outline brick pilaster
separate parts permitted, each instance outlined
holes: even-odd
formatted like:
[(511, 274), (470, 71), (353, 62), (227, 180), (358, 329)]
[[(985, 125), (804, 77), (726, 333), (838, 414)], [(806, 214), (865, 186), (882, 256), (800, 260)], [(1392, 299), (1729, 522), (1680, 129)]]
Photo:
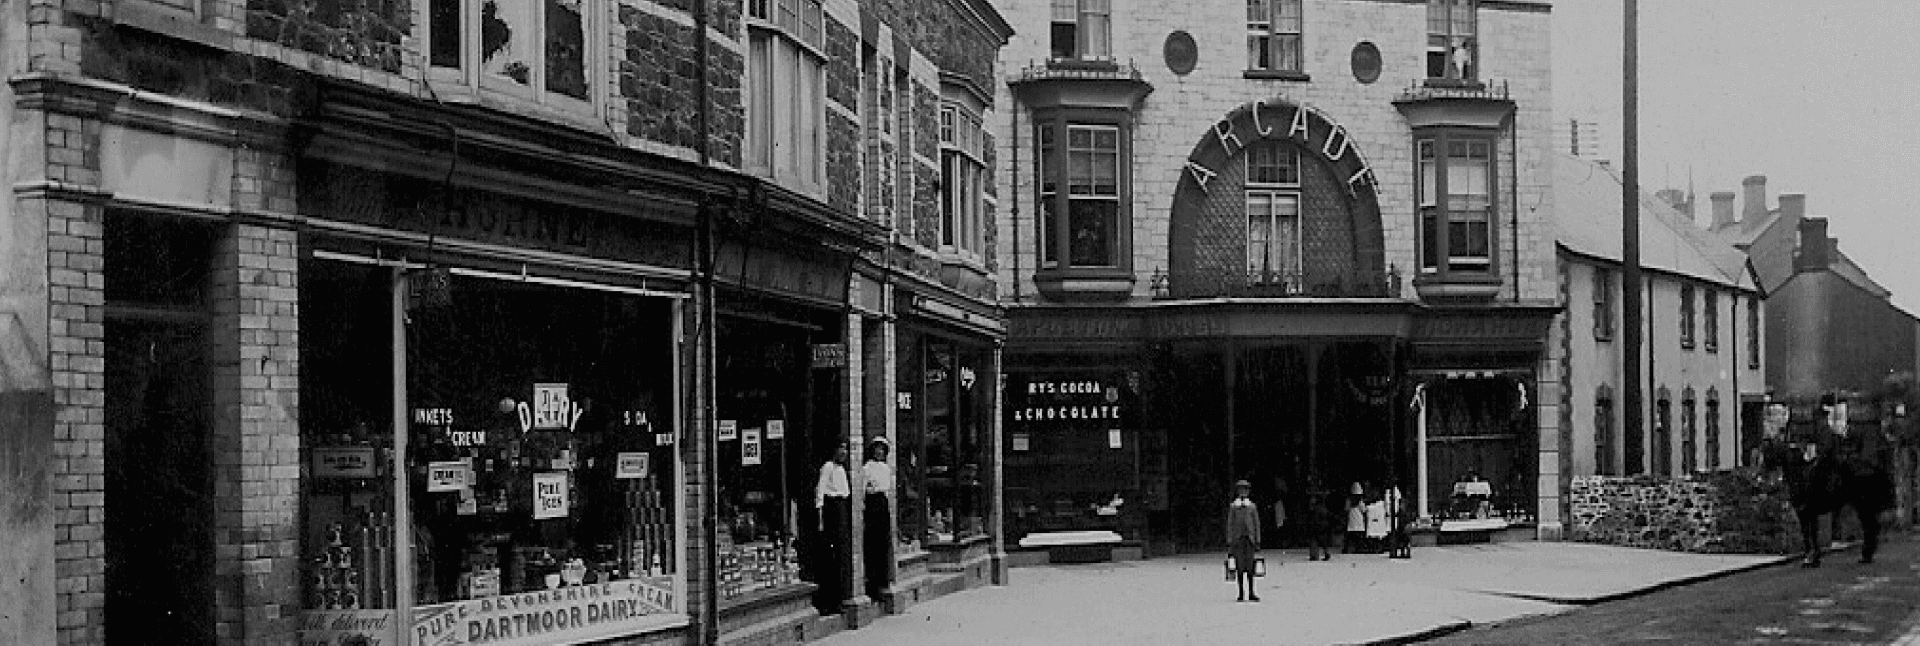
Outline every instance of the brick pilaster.
[(105, 572), (105, 492), (104, 245), (101, 207), (56, 199), (34, 198), (17, 201), (16, 217), (32, 217), (43, 212), (47, 220), (50, 362), (55, 408), (53, 454), (53, 505), (55, 513), (55, 574), (58, 603), (57, 627), (59, 644), (95, 644), (104, 643), (106, 581)]
[(301, 605), (299, 581), (298, 481), (299, 477), (297, 243), (294, 231), (250, 225), (233, 225), (216, 244), (211, 283), (215, 318), (212, 334), (215, 418), (212, 446), (215, 495), (215, 615), (217, 640), (222, 644), (293, 644)]
[[(696, 290), (694, 297), (685, 300), (681, 312), (682, 335), (679, 341), (682, 354), (681, 373), (684, 413), (672, 422), (684, 471), (682, 475), (682, 492), (686, 499), (682, 521), (687, 528), (683, 548), (687, 611), (697, 621), (704, 616), (708, 589), (718, 582), (715, 574), (707, 569), (707, 540), (705, 520), (717, 512), (704, 491), (711, 473), (707, 470), (708, 446), (707, 408), (712, 396), (712, 352), (706, 343), (703, 312), (708, 306), (704, 294)], [(697, 635), (701, 627), (697, 623), (694, 628)]]
[[(849, 600), (865, 602), (864, 523), (865, 516), (862, 473), (866, 456), (864, 448), (865, 429), (863, 409), (866, 364), (863, 343), (862, 315), (851, 311), (845, 315), (843, 338), (846, 345), (848, 361), (843, 378), (846, 384), (841, 404), (843, 415), (844, 437), (849, 447), (850, 484), (852, 489), (849, 540), (844, 548), (850, 565), (851, 584), (848, 590)], [(861, 288), (856, 284), (855, 292)]]

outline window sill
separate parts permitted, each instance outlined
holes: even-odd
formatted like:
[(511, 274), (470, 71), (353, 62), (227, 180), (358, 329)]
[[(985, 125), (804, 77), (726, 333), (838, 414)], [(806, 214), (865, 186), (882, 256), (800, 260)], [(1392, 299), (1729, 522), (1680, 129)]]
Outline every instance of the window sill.
[(1311, 76), (1305, 72), (1282, 70), (1263, 70), (1251, 69), (1244, 72), (1243, 76), (1247, 79), (1279, 80), (1286, 81), (1307, 82), (1311, 81)]
[(1496, 296), (1503, 283), (1502, 279), (1495, 274), (1423, 274), (1414, 280), (1415, 289), (1422, 300), (1453, 300), (1488, 299)]
[(1135, 278), (1131, 272), (1122, 268), (1106, 267), (1076, 268), (1047, 268), (1036, 271), (1032, 277), (1036, 287), (1047, 298), (1065, 301), (1123, 301), (1130, 296)]

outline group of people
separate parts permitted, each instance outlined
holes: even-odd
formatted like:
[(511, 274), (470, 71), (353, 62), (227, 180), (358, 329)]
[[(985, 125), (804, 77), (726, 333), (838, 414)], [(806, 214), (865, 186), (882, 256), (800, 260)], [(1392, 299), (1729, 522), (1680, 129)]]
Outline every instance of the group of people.
[[(1310, 561), (1331, 560), (1331, 544), (1336, 525), (1335, 505), (1342, 505), (1346, 511), (1345, 537), (1342, 543), (1342, 554), (1377, 554), (1384, 551), (1392, 558), (1411, 558), (1408, 530), (1411, 519), (1404, 495), (1391, 481), (1383, 488), (1360, 482), (1353, 483), (1343, 503), (1337, 501), (1316, 476), (1308, 476), (1304, 510), (1290, 517), (1283, 498), (1277, 498), (1272, 504), (1273, 527), (1282, 528), (1290, 521), (1298, 522), (1301, 533), (1306, 539)], [(1235, 484), (1236, 496), (1229, 504), (1226, 523), (1229, 569), (1235, 578), (1239, 601), (1260, 601), (1254, 590), (1254, 578), (1260, 574), (1262, 527), (1260, 508), (1251, 500), (1252, 484), (1245, 479)]]
[[(839, 614), (851, 576), (851, 565), (844, 554), (851, 539), (851, 500), (854, 492), (846, 468), (849, 458), (848, 448), (840, 446), (831, 460), (822, 464), (815, 490), (815, 501), (818, 547), (814, 552), (815, 582), (818, 586), (815, 603), (823, 614)], [(865, 494), (864, 550), (866, 595), (877, 599), (888, 588), (892, 557), (892, 526), (889, 499), (894, 487), (894, 472), (888, 458), (890, 446), (883, 437), (869, 441), (865, 460), (861, 467), (861, 487)]]

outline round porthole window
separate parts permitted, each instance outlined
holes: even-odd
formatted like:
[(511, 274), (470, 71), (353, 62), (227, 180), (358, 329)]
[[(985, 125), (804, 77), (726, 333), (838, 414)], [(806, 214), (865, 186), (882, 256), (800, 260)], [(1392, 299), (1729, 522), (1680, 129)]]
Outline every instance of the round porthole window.
[(1183, 30), (1176, 30), (1167, 36), (1163, 49), (1163, 54), (1167, 65), (1174, 74), (1183, 76), (1193, 71), (1197, 63), (1197, 46), (1193, 37), (1187, 32)]
[(1362, 41), (1353, 48), (1351, 55), (1351, 65), (1353, 74), (1356, 80), (1363, 84), (1370, 84), (1378, 80), (1381, 73), (1382, 61), (1380, 51), (1372, 42)]

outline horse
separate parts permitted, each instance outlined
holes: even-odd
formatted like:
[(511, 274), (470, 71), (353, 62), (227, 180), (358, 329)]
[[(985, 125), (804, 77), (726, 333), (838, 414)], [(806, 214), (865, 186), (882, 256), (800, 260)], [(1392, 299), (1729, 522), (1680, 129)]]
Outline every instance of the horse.
[(1863, 534), (1860, 562), (1871, 563), (1878, 548), (1880, 535), (1879, 514), (1893, 504), (1891, 473), (1884, 460), (1884, 437), (1873, 430), (1864, 433), (1843, 435), (1820, 433), (1790, 441), (1777, 438), (1769, 438), (1762, 447), (1763, 468), (1779, 469), (1787, 486), (1789, 498), (1800, 528), (1803, 550), (1802, 567), (1820, 567), (1822, 552), (1819, 537), (1819, 521), (1823, 515), (1838, 514), (1842, 508), (1851, 507), (1858, 517)]

